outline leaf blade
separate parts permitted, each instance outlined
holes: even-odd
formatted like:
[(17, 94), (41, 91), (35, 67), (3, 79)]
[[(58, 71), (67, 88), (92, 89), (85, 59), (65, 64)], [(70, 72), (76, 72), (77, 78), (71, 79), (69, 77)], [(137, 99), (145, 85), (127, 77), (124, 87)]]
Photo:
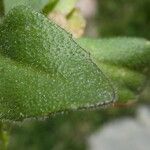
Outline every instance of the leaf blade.
[[(0, 109), (1, 119), (17, 120), (37, 116), (43, 116), (63, 110), (74, 110), (84, 108), (95, 107), (107, 101), (112, 102), (114, 99), (114, 91), (111, 85), (105, 76), (91, 60), (88, 54), (72, 39), (71, 35), (57, 25), (40, 14), (24, 6), (20, 6), (13, 9), (7, 16), (0, 27), (0, 32), (1, 40), (0, 38), (1, 70), (0, 74), (1, 78), (1, 88), (0, 105), (2, 109)], [(17, 103), (18, 109), (15, 109)], [(7, 101), (7, 106), (5, 102), (5, 101)]]
[(98, 39), (82, 38), (78, 40), (79, 44), (84, 47), (87, 51), (91, 52), (94, 57), (98, 60), (102, 62), (104, 62), (119, 66), (123, 66), (131, 69), (135, 69), (138, 71), (144, 70), (145, 66), (146, 68), (150, 68), (150, 43), (148, 40), (140, 38), (134, 38), (122, 37), (118, 37), (116, 38), (110, 38)]
[[(136, 99), (137, 97), (140, 93), (143, 87), (145, 82), (148, 75), (148, 73), (144, 72), (145, 68), (149, 69), (150, 57), (150, 48), (149, 41), (139, 38), (124, 38), (118, 38), (98, 39), (82, 38), (77, 40), (78, 43), (82, 46), (90, 53), (93, 60), (97, 65), (99, 67), (103, 70), (105, 74), (109, 76), (116, 88), (118, 93), (118, 100), (122, 102), (130, 100), (134, 98)], [(131, 44), (134, 43), (133, 45)]]
[(50, 1), (48, 0), (4, 0), (5, 12), (6, 14), (12, 9), (17, 6), (22, 5), (30, 6), (31, 7), (38, 11), (41, 11), (45, 5)]

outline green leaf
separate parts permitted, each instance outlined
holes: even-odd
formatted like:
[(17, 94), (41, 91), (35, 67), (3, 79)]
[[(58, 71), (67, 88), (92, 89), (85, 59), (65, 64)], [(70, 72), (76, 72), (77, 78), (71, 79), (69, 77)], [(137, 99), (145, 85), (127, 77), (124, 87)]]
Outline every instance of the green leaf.
[(8, 13), (9, 11), (10, 10), (15, 7), (19, 5), (26, 5), (31, 7), (38, 11), (41, 11), (44, 7), (49, 1), (50, 0), (4, 0), (5, 8), (5, 12)]
[(140, 92), (146, 80), (146, 79), (145, 75), (142, 74), (132, 70), (126, 68), (114, 66), (114, 65), (102, 63), (97, 61), (96, 63), (103, 71), (112, 81), (113, 85), (117, 88), (116, 89), (118, 96), (118, 101), (120, 101), (122, 103), (126, 102), (130, 100), (134, 100), (137, 99), (137, 94), (138, 96)]
[(90, 53), (93, 60), (97, 65), (98, 67), (102, 69), (105, 74), (112, 80), (114, 85), (115, 85), (118, 92), (119, 100), (119, 101), (123, 102), (136, 98), (139, 93), (140, 90), (143, 86), (146, 80), (146, 76), (144, 76), (149, 74), (142, 74), (142, 70), (144, 70), (144, 68), (149, 68), (150, 62), (150, 48), (149, 41), (145, 40), (146, 39), (134, 38), (118, 38), (102, 39), (98, 39), (82, 38), (77, 40), (80, 45), (82, 46)]
[(149, 69), (150, 67), (150, 41), (144, 39), (138, 38), (128, 38), (124, 37), (126, 38), (117, 38), (99, 39), (89, 39), (84, 38), (79, 40), (78, 42), (91, 53), (92, 53), (93, 57), (102, 62), (113, 64), (118, 66), (122, 66), (126, 67), (140, 71), (145, 69), (145, 68)]
[(132, 70), (125, 68), (119, 66), (119, 67), (109, 64), (102, 63), (97, 61), (95, 61), (96, 63), (111, 80), (112, 78), (113, 83), (116, 84), (117, 87), (125, 87), (135, 92), (137, 92), (139, 87), (141, 87), (146, 79), (145, 75), (142, 74)]
[(135, 93), (131, 90), (127, 88), (123, 87), (119, 87), (118, 94), (117, 92), (118, 96), (118, 100), (117, 103), (122, 104), (132, 101), (133, 101), (137, 100), (137, 96), (138, 97), (136, 93)]
[(26, 118), (40, 116), (46, 116), (52, 113), (68, 110), (82, 109), (100, 106), (105, 103), (111, 103), (114, 99), (114, 91), (110, 83), (98, 67), (92, 62), (88, 53), (83, 49), (73, 40), (71, 35), (54, 23), (43, 16), (43, 15), (23, 6), (19, 6), (12, 10), (6, 17), (0, 27), (0, 100), (0, 119), (19, 120)]

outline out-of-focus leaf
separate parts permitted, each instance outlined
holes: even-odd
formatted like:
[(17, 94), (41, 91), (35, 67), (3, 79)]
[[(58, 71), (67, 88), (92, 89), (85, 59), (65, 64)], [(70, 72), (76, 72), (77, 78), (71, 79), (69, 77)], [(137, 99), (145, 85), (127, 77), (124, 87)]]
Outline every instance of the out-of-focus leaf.
[(8, 11), (15, 7), (19, 5), (26, 5), (31, 7), (38, 11), (41, 11), (44, 7), (49, 1), (50, 0), (4, 0), (5, 8), (5, 12), (8, 13)]
[(140, 71), (146, 68), (146, 69), (150, 69), (150, 43), (148, 40), (137, 38), (120, 38), (100, 39), (89, 39), (84, 38), (79, 40), (79, 43), (91, 53), (93, 57), (102, 62), (113, 64), (119, 66), (123, 66), (134, 69)]
[[(69, 32), (74, 36), (72, 37), (78, 38), (82, 36), (83, 35), (86, 24), (86, 22), (79, 9), (75, 8), (75, 5), (78, 0), (56, 0), (52, 3), (54, 3), (54, 7), (52, 7), (53, 9), (50, 8), (51, 11), (49, 11), (48, 16), (48, 18), (52, 19), (53, 21)], [(45, 10), (49, 8), (45, 8), (43, 12), (47, 14), (47, 10), (46, 12)]]
[(74, 36), (72, 37), (78, 38), (82, 36), (83, 35), (86, 24), (86, 22), (82, 15), (81, 16), (81, 12), (77, 9), (75, 9), (68, 15), (70, 16), (66, 16), (62, 13), (58, 11), (53, 11), (48, 14), (48, 18), (52, 19), (53, 21), (69, 32)]
[(97, 61), (93, 59), (99, 68), (101, 68), (104, 73), (111, 79), (113, 84), (116, 88), (117, 94), (119, 98), (118, 97), (118, 102), (122, 103), (127, 102), (130, 100), (135, 100), (139, 94), (144, 83), (145, 83), (146, 79), (145, 75), (142, 74), (135, 71), (130, 70), (126, 68), (120, 67), (120, 66), (118, 67), (111, 64), (107, 64)]
[(71, 32), (75, 38), (78, 38), (82, 36), (84, 32), (86, 26), (86, 22), (80, 11), (81, 10), (76, 9), (75, 8), (67, 18), (67, 31)]
[(23, 6), (19, 6), (13, 9), (5, 18), (3, 22), (0, 26), (0, 99), (0, 119), (21, 120), (25, 118), (42, 116), (46, 116), (53, 113), (65, 110), (72, 110), (95, 107), (105, 103), (111, 103), (114, 99), (114, 90), (107, 79), (99, 69), (91, 60), (88, 54), (72, 39), (71, 35), (54, 23), (43, 16), (43, 15)]
[(53, 11), (49, 13), (48, 16), (49, 19), (54, 21), (54, 22), (60, 26), (65, 29), (67, 28), (67, 19), (65, 15), (61, 13), (56, 11)]
[(120, 67), (119, 65), (119, 67), (109, 64), (102, 63), (98, 61), (95, 61), (98, 66), (102, 69), (105, 74), (107, 74), (108, 77), (109, 75), (109, 77), (114, 83), (115, 84), (120, 87), (125, 87), (135, 92), (137, 92), (139, 87), (141, 87), (146, 79), (146, 77), (142, 74), (132, 70), (130, 70), (126, 68)]
[(78, 0), (59, 0), (59, 1), (56, 6), (55, 5), (54, 11), (58, 11), (65, 15), (69, 14), (73, 9), (75, 6)]
[(136, 98), (139, 93), (140, 89), (143, 85), (146, 80), (146, 74), (142, 74), (142, 70), (145, 68), (149, 68), (150, 62), (150, 46), (149, 41), (145, 40), (146, 39), (130, 38), (123, 38), (101, 39), (95, 39), (83, 38), (77, 40), (80, 45), (82, 46), (90, 53), (93, 60), (104, 72), (104, 73), (108, 75), (110, 79), (112, 79), (113, 83), (116, 87), (118, 92), (119, 100), (119, 101), (123, 102)]
[(48, 4), (44, 7), (43, 12), (43, 13), (47, 15), (49, 13), (53, 10), (59, 1), (60, 0), (49, 0)]
[(118, 99), (117, 103), (124, 105), (124, 103), (128, 103), (128, 102), (137, 100), (137, 93), (136, 93), (129, 89), (125, 87), (118, 87), (118, 94), (117, 92), (118, 96)]

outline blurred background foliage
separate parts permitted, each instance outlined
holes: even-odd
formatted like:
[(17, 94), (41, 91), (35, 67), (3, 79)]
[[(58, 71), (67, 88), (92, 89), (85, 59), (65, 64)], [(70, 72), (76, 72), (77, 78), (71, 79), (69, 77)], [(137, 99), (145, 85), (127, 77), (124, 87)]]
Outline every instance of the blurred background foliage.
[(149, 39), (150, 38), (150, 34), (148, 32), (150, 29), (150, 1), (148, 0), (123, 0), (115, 1), (115, 2), (112, 0), (98, 0), (98, 10), (99, 10), (96, 17), (96, 22), (100, 25), (98, 30), (100, 35), (104, 37), (105, 36), (129, 36), (144, 37)]
[[(82, 36), (97, 37), (99, 38), (115, 36), (125, 36), (142, 37), (146, 38), (150, 40), (150, 0), (121, 0), (117, 1), (111, 0), (80, 0), (75, 8), (77, 0), (73, 0), (71, 4), (68, 0), (62, 0), (59, 4), (59, 0), (50, 0), (49, 2), (43, 9), (44, 14), (55, 21), (67, 30), (71, 32), (76, 38)], [(98, 128), (102, 126), (107, 122), (114, 119), (125, 116), (129, 116), (134, 117), (137, 106), (143, 103), (150, 104), (149, 97), (150, 99), (149, 90), (149, 80), (147, 78), (146, 87), (140, 95), (138, 102), (133, 103), (129, 101), (128, 103), (121, 105), (116, 103), (114, 107), (110, 106), (105, 109), (90, 111), (89, 110), (82, 112), (70, 112), (53, 116), (48, 119), (27, 121), (18, 125), (14, 124), (12, 128), (10, 139), (9, 148), (11, 150), (19, 150), (17, 149), (26, 150), (82, 150), (87, 149), (87, 137), (94, 131)]]

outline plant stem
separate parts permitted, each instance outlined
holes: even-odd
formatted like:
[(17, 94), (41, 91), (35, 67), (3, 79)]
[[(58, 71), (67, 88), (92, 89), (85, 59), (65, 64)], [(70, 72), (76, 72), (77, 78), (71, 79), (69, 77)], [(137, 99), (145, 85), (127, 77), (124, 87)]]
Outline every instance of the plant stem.
[(4, 129), (4, 123), (0, 122), (0, 150), (7, 150), (8, 141), (9, 139), (8, 134)]

